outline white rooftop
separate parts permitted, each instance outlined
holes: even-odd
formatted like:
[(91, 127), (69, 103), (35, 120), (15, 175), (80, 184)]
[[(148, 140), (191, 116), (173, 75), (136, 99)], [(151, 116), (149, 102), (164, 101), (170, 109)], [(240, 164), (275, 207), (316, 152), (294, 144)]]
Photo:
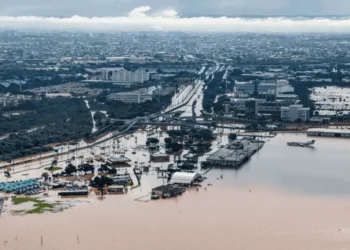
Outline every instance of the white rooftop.
[(350, 134), (350, 129), (344, 129), (328, 128), (311, 128), (307, 130), (307, 132), (311, 132), (328, 133), (337, 133)]
[(171, 179), (170, 184), (190, 184), (196, 179), (200, 177), (200, 174), (196, 173), (179, 172), (175, 172), (177, 173), (174, 173)]

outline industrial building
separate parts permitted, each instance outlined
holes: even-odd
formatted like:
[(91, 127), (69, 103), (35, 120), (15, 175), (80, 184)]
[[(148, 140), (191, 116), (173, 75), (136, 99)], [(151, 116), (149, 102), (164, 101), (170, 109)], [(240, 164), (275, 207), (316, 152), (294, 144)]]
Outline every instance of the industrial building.
[(126, 163), (131, 161), (130, 159), (125, 157), (125, 156), (116, 157), (112, 156), (111, 156), (107, 158), (107, 164), (111, 166), (116, 166), (126, 164)]
[(69, 93), (48, 93), (46, 92), (45, 96), (48, 98), (64, 97), (67, 97), (68, 98), (73, 96)]
[(201, 175), (197, 173), (179, 172), (175, 172), (172, 177), (169, 183), (172, 184), (190, 185), (191, 185), (197, 180), (201, 178)]
[(150, 161), (155, 162), (169, 162), (170, 160), (170, 156), (168, 154), (160, 153), (153, 153), (155, 154), (151, 154), (150, 157)]
[(235, 111), (240, 113), (244, 113), (245, 117), (253, 118), (259, 115), (260, 104), (261, 105), (267, 102), (263, 99), (249, 98), (232, 98), (229, 103), (224, 103), (225, 113), (229, 113), (231, 110), (235, 110)]
[(178, 185), (167, 184), (169, 185), (163, 185), (152, 189), (152, 195), (157, 195), (161, 197), (173, 197), (177, 195), (182, 194), (186, 190)]
[(235, 91), (237, 95), (241, 95), (241, 94), (255, 97), (266, 96), (266, 97), (271, 96), (275, 97), (277, 88), (276, 87), (276, 83), (274, 82), (266, 82), (262, 83), (258, 81), (250, 81), (248, 82), (236, 82), (235, 85)]
[(281, 107), (281, 120), (286, 121), (298, 121), (296, 120), (304, 121), (308, 121), (310, 117), (310, 108), (304, 107), (301, 105), (291, 105), (288, 107)]
[(205, 163), (213, 166), (217, 166), (228, 167), (239, 168), (241, 164), (248, 160), (252, 155), (263, 147), (264, 143), (265, 142), (247, 139), (240, 140), (236, 140), (228, 145), (226, 148), (221, 149), (210, 155), (207, 159)]
[(343, 129), (325, 128), (311, 128), (307, 130), (307, 135), (310, 136), (329, 137), (349, 138), (350, 138), (350, 129)]
[(131, 92), (111, 93), (113, 94), (108, 95), (107, 98), (109, 100), (119, 101), (127, 103), (142, 103), (148, 101), (152, 101), (153, 99), (153, 95), (149, 93), (146, 89), (139, 89), (139, 90)]
[(119, 82), (132, 83), (143, 83), (147, 81), (149, 81), (150, 77), (148, 72), (139, 70), (134, 71), (130, 71), (126, 70), (123, 68), (119, 68), (109, 69), (107, 68), (102, 71), (101, 79), (107, 81)]

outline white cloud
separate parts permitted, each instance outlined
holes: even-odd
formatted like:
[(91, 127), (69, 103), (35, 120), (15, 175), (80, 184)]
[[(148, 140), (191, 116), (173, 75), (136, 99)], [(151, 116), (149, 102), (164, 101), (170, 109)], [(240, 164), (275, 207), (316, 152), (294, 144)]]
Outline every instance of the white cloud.
[(147, 6), (141, 6), (136, 8), (131, 11), (130, 10), (129, 17), (131, 18), (135, 18), (146, 17), (147, 15), (146, 13), (150, 11), (151, 9), (151, 7)]
[(77, 29), (91, 31), (134, 31), (153, 30), (176, 31), (198, 31), (221, 32), (350, 32), (350, 18), (337, 19), (321, 18), (310, 19), (270, 18), (259, 18), (253, 19), (221, 17), (216, 18), (210, 17), (198, 17), (184, 18), (180, 17), (176, 11), (171, 9), (166, 9), (159, 12), (151, 13), (151, 9), (148, 5), (133, 9), (127, 16), (109, 17), (88, 17), (74, 16), (66, 18), (28, 16), (20, 16), (16, 17), (10, 16), (0, 16), (0, 28), (7, 29), (22, 29), (26, 28), (37, 29), (57, 29), (72, 30)]
[(159, 13), (156, 13), (152, 16), (157, 16), (169, 18), (177, 18), (178, 16), (178, 12), (176, 10), (172, 9), (168, 9), (164, 10)]

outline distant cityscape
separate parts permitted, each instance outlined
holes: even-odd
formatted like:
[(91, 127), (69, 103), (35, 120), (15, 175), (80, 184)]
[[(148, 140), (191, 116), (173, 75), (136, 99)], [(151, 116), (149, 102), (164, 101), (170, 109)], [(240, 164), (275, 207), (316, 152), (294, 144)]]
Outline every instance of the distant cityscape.
[[(347, 34), (274, 34), (154, 32), (89, 33), (0, 31), (0, 167), (4, 172), (5, 181), (0, 182), (0, 189), (7, 195), (36, 197), (41, 194), (61, 196), (89, 196), (92, 191), (97, 195), (114, 194), (126, 194), (143, 185), (141, 179), (146, 178), (150, 182), (135, 201), (147, 201), (180, 196), (188, 190), (201, 187), (206, 182), (205, 191), (211, 184), (205, 176), (216, 168), (228, 168), (238, 171), (273, 138), (288, 133), (312, 138), (319, 137), (333, 137), (350, 138), (350, 65), (348, 61), (350, 57)], [(286, 142), (287, 146), (312, 148), (315, 144), (315, 139), (304, 142)], [(66, 209), (63, 205), (48, 203), (51, 212)], [(33, 213), (41, 210), (20, 211), (19, 214)], [(8, 178), (19, 180), (7, 182)], [(223, 180), (223, 174), (216, 179)]]

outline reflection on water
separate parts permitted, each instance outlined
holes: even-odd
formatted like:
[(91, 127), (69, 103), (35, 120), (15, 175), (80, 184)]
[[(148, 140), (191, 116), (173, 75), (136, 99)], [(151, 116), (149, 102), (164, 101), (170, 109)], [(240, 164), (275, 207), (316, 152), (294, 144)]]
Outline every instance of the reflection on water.
[[(266, 143), (263, 149), (256, 154), (239, 171), (231, 169), (214, 169), (207, 174), (208, 179), (199, 190), (193, 189), (178, 198), (137, 203), (136, 198), (148, 193), (152, 187), (162, 184), (164, 180), (151, 173), (142, 177), (142, 186), (131, 191), (126, 195), (106, 196), (102, 199), (90, 198), (91, 202), (57, 214), (33, 215), (22, 217), (7, 216), (0, 219), (0, 249), (107, 249), (189, 249), (249, 249), (284, 249), (288, 250), (303, 249), (349, 249), (350, 218), (348, 214), (350, 206), (350, 169), (348, 163), (350, 147), (350, 140), (318, 138), (314, 148), (289, 147), (285, 144), (289, 141), (307, 141), (306, 135), (279, 135)], [(208, 186), (208, 181), (214, 185)]]
[(309, 139), (304, 135), (278, 135), (277, 137), (267, 142), (262, 150), (252, 157), (250, 161), (245, 164), (239, 173), (228, 170), (220, 170), (235, 181), (228, 181), (228, 185), (254, 185), (263, 185), (285, 190), (301, 193), (317, 195), (339, 195), (350, 194), (350, 169), (348, 164), (350, 151), (350, 140), (340, 139), (318, 138), (314, 148), (290, 147), (285, 144), (289, 141), (305, 141)]

